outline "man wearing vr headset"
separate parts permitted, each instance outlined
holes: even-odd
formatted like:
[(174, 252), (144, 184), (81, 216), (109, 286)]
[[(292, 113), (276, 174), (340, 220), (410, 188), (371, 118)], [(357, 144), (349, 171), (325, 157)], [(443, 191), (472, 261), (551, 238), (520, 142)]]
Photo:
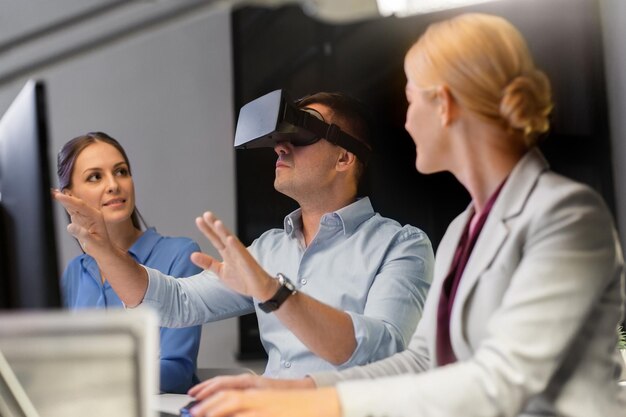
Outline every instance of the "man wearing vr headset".
[[(378, 360), (404, 349), (417, 325), (432, 277), (434, 258), (430, 242), (424, 232), (412, 226), (402, 226), (375, 213), (368, 198), (357, 199), (357, 186), (369, 154), (367, 123), (354, 99), (335, 93), (319, 93), (297, 102), (295, 106), (287, 102), (280, 91), (248, 103), (257, 109), (248, 113), (245, 106), (240, 113), (235, 144), (239, 147), (273, 146), (276, 153), (275, 189), (300, 203), (300, 208), (285, 217), (284, 229), (274, 229), (262, 234), (248, 249), (209, 212), (196, 219), (196, 224), (221, 254), (222, 262), (202, 253), (192, 254), (192, 260), (206, 271), (191, 278), (174, 279), (152, 269), (140, 266), (110, 244), (96, 212), (71, 197), (55, 195), (72, 216), (71, 233), (86, 244), (86, 251), (96, 259), (103, 273), (127, 306), (146, 304), (158, 310), (162, 326), (178, 327), (194, 325), (257, 311), (262, 343), (269, 354), (265, 376), (280, 378), (296, 378), (317, 371), (345, 368)], [(261, 126), (270, 120), (265, 132)]]

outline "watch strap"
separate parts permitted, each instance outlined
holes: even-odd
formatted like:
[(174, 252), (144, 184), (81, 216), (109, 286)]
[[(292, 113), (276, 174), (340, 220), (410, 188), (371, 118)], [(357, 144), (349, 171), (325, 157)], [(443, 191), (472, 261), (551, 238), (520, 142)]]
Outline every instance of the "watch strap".
[(266, 301), (258, 304), (259, 308), (266, 313), (272, 312), (278, 309), (289, 297), (297, 292), (292, 282), (286, 277), (283, 274), (279, 273), (277, 275), (277, 279), (280, 283), (280, 287), (272, 297)]

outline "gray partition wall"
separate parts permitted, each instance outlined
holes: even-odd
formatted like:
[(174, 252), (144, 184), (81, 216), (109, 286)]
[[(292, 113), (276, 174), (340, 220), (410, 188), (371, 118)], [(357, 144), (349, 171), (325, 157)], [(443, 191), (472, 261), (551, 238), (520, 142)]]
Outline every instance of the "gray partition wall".
[(620, 230), (622, 244), (626, 246), (626, 163), (626, 109), (626, 2), (622, 0), (601, 0), (602, 21), (607, 88), (607, 95), (609, 102), (609, 114), (611, 134), (613, 170), (615, 181), (615, 191), (617, 210), (617, 218)]
[[(84, 7), (115, 2), (91, 1), (79, 7), (79, 2), (69, 0), (66, 16), (52, 14), (50, 19), (34, 27), (26, 26), (21, 38), (18, 30), (1, 32), (0, 49), (0, 114), (4, 111), (28, 77), (42, 78), (48, 85), (51, 166), (56, 167), (54, 156), (64, 142), (87, 131), (102, 130), (115, 137), (125, 146), (133, 169), (138, 207), (147, 221), (163, 234), (193, 237), (205, 251), (212, 252), (210, 243), (196, 230), (194, 218), (208, 209), (217, 213), (231, 229), (235, 227), (235, 205), (232, 82), (230, 28), (230, 10), (206, 6), (206, 2), (186, 1), (121, 6), (78, 21), (71, 19), (74, 14), (86, 15)], [(202, 367), (238, 367), (233, 357), (237, 347), (237, 320), (205, 325), (198, 364)], [(61, 268), (80, 251), (65, 229), (67, 219), (57, 206), (56, 220)], [(65, 19), (66, 24), (55, 28), (55, 23)], [(13, 38), (12, 48), (3, 47)], [(37, 28), (45, 30), (37, 36)]]

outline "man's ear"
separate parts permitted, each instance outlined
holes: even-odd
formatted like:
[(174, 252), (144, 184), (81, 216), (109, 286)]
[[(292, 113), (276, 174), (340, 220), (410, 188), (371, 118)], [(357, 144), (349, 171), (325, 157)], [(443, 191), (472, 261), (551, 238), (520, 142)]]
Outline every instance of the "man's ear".
[(451, 93), (447, 86), (442, 86), (437, 88), (437, 95), (439, 103), (439, 113), (441, 121), (443, 127), (448, 126), (455, 120), (457, 113), (457, 104), (454, 97)]
[(338, 171), (345, 171), (356, 164), (356, 156), (352, 153), (342, 148), (338, 158), (336, 166)]

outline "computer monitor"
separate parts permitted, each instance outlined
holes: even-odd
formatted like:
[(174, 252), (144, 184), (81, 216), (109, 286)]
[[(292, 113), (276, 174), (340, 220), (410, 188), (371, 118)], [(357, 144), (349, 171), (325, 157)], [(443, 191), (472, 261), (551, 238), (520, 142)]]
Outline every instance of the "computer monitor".
[(29, 80), (0, 120), (0, 242), (2, 249), (0, 253), (0, 309), (40, 309), (60, 307), (61, 303), (54, 224), (50, 188), (50, 175), (48, 159), (48, 136), (45, 91), (44, 82)]
[(0, 416), (8, 417), (151, 417), (156, 415), (154, 405), (158, 391), (159, 369), (158, 362), (158, 323), (154, 312), (144, 309), (127, 311), (119, 309), (107, 310), (98, 309), (75, 311), (64, 310), (46, 311), (16, 311), (0, 313)]

